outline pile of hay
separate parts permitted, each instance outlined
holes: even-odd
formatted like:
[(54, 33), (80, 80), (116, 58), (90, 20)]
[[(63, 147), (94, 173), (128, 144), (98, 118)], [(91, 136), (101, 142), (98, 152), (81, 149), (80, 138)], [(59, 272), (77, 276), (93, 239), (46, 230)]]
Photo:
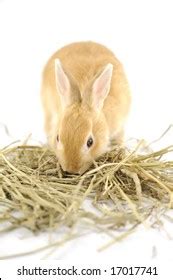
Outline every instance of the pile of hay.
[[(173, 145), (164, 149), (146, 154), (139, 154), (138, 150), (142, 143), (139, 143), (137, 148), (132, 151), (122, 147), (118, 147), (106, 154), (96, 162), (94, 162), (92, 168), (81, 176), (75, 175), (64, 176), (63, 172), (57, 168), (57, 161), (53, 153), (46, 147), (24, 145), (18, 146), (8, 146), (0, 151), (0, 233), (22, 227), (29, 229), (34, 232), (58, 229), (62, 227), (71, 227), (80, 222), (84, 223), (88, 226), (105, 232), (114, 231), (119, 228), (133, 228), (140, 223), (144, 223), (148, 217), (152, 217), (154, 209), (165, 211), (173, 206), (173, 161), (169, 161), (165, 159), (166, 154), (173, 152)], [(152, 223), (156, 222), (152, 219)]]

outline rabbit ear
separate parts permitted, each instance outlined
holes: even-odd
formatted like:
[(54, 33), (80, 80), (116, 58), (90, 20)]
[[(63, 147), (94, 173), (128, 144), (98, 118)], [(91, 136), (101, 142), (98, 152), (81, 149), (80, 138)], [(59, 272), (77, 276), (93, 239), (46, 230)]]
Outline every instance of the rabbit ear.
[(61, 99), (63, 107), (64, 107), (74, 104), (72, 103), (77, 103), (81, 102), (81, 95), (77, 84), (73, 77), (66, 73), (65, 72), (61, 63), (59, 59), (55, 59), (55, 71), (56, 87)]
[(110, 63), (104, 67), (104, 68), (100, 74), (100, 72), (95, 76), (93, 82), (92, 80), (87, 89), (87, 93), (84, 94), (83, 98), (84, 102), (88, 103), (89, 106), (97, 110), (99, 110), (102, 108), (103, 104), (103, 103), (109, 92), (111, 83), (112, 73), (113, 69), (113, 65)]
[(100, 108), (103, 106), (103, 103), (109, 92), (111, 83), (112, 73), (113, 69), (113, 65), (109, 63), (110, 64), (107, 64), (103, 71), (101, 73), (95, 80), (93, 84), (92, 89), (93, 103), (94, 107), (99, 109)]
[(57, 90), (60, 95), (61, 99), (63, 103), (63, 105), (67, 105), (66, 106), (70, 104), (70, 95), (71, 89), (70, 82), (62, 67), (61, 63), (59, 59), (55, 59), (55, 74), (56, 84)]

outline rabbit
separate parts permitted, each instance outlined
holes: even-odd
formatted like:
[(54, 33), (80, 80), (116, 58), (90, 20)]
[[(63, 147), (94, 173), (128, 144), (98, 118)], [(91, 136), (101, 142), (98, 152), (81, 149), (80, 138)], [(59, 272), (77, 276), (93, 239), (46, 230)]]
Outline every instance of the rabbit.
[(78, 174), (82, 174), (89, 168), (93, 161), (109, 150), (110, 145), (110, 141), (114, 140), (118, 143), (122, 143), (123, 139), (124, 125), (129, 112), (131, 101), (131, 95), (128, 82), (121, 63), (109, 49), (102, 45), (94, 42), (80, 42), (69, 44), (57, 51), (48, 61), (43, 71), (41, 89), (41, 96), (45, 121), (45, 130), (49, 144), (57, 156), (57, 160), (64, 171), (68, 173)]

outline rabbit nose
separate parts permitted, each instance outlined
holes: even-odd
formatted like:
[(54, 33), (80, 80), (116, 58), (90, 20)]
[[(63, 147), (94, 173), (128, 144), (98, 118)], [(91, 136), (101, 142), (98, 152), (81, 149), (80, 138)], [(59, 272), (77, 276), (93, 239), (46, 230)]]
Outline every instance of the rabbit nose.
[(74, 174), (75, 175), (80, 174), (78, 172), (68, 171), (64, 171), (64, 175), (67, 176), (65, 175), (70, 175)]
[(72, 174), (72, 173), (67, 172), (69, 171), (65, 171), (63, 172), (65, 176)]
[(62, 170), (64, 175), (67, 176), (73, 174), (78, 175), (76, 174), (80, 174), (78, 172), (71, 170), (68, 169), (68, 170), (62, 168), (62, 167), (61, 165), (61, 170)]

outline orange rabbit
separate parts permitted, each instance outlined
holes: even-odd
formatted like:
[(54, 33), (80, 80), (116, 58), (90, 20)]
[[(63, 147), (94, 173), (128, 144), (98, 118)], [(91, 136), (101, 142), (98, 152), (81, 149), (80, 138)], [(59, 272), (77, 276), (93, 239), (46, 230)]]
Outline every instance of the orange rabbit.
[(122, 65), (110, 50), (99, 44), (92, 42), (80, 42), (68, 45), (57, 51), (50, 59), (45, 67), (43, 74), (41, 93), (43, 107), (45, 118), (45, 130), (48, 137), (49, 144), (53, 149), (63, 170), (70, 173), (77, 173), (81, 174), (86, 171), (93, 161), (109, 149), (110, 141), (114, 138), (117, 142), (121, 142), (123, 138), (123, 127), (129, 111), (130, 105), (130, 92), (129, 87)]

